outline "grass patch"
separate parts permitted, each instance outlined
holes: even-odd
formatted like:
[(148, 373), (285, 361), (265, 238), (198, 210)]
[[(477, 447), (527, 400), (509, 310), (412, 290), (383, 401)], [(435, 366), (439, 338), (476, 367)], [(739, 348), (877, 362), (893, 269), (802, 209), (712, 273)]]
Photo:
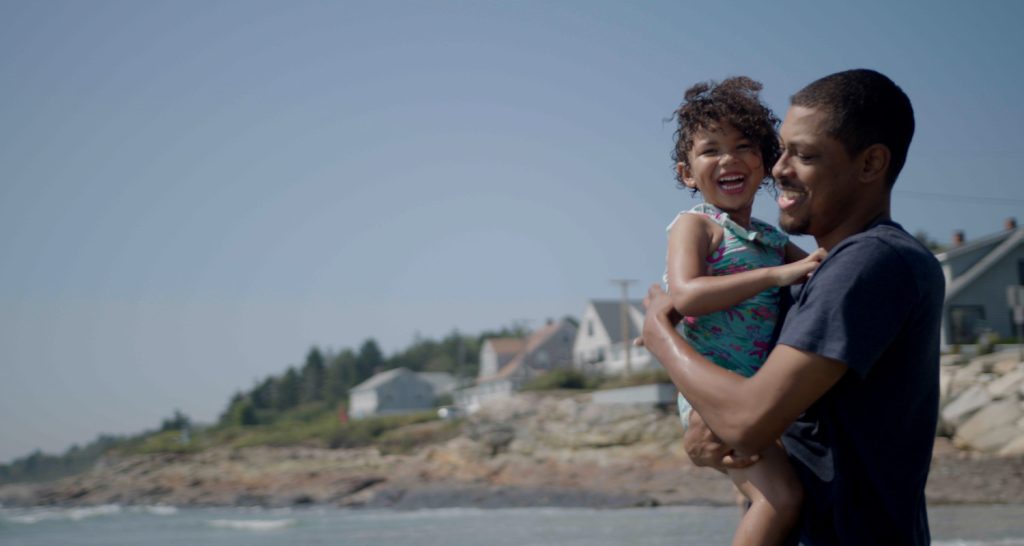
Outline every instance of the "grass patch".
[(439, 420), (435, 410), (428, 410), (421, 412), (371, 417), (350, 421), (334, 430), (327, 439), (327, 446), (331, 448), (343, 448), (362, 447), (374, 444), (388, 432), (415, 424)]
[(460, 434), (462, 422), (455, 420), (448, 420), (442, 421), (434, 420), (405, 426), (383, 432), (375, 443), (383, 454), (403, 454), (410, 453), (425, 446), (440, 443), (454, 438)]

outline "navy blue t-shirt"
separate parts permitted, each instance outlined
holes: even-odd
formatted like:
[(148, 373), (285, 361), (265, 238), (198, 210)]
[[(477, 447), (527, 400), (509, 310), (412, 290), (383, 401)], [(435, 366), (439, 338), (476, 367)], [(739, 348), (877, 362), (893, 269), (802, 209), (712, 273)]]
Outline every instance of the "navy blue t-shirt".
[(790, 427), (782, 439), (806, 491), (799, 533), (800, 546), (847, 545), (924, 545), (930, 543), (924, 491), (933, 450), (938, 408), (939, 334), (945, 280), (935, 257), (896, 223), (882, 221), (836, 245), (798, 294), (783, 324), (778, 343), (839, 361), (849, 366), (843, 377)]

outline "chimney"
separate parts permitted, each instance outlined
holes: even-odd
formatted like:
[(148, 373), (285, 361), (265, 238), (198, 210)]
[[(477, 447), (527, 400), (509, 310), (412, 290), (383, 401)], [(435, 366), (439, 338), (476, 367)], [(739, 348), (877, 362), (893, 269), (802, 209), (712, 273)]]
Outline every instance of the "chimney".
[(1017, 223), (1015, 217), (1008, 217), (1004, 222), (1004, 226), (1005, 230), (1015, 230), (1017, 227)]
[(963, 245), (965, 241), (965, 235), (963, 230), (957, 230), (953, 232), (952, 243), (953, 247), (959, 247)]

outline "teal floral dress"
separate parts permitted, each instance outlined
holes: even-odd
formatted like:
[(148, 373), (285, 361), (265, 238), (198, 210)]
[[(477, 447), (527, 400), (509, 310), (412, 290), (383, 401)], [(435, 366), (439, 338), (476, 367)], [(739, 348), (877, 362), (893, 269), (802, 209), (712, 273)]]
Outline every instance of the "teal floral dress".
[[(753, 375), (765, 361), (771, 349), (771, 340), (778, 319), (780, 294), (778, 287), (764, 291), (731, 308), (696, 317), (684, 317), (678, 327), (680, 334), (699, 352), (720, 366), (746, 377)], [(729, 218), (728, 214), (707, 203), (702, 203), (682, 214), (697, 214), (707, 217), (722, 227), (724, 234), (721, 244), (704, 259), (712, 276), (725, 275), (783, 264), (788, 239), (782, 232), (764, 222), (752, 217), (750, 229), (744, 228)], [(683, 414), (685, 400), (680, 396), (678, 401)], [(675, 220), (666, 229), (671, 230)]]

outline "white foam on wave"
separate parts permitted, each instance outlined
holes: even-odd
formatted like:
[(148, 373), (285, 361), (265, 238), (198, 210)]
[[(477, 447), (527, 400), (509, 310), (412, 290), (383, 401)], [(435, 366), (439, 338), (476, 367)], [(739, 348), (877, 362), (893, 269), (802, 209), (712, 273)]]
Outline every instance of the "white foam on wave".
[(174, 515), (178, 513), (178, 508), (174, 506), (158, 504), (159, 505), (147, 505), (135, 507), (134, 506), (133, 511), (140, 512), (153, 515), (166, 516)]
[(108, 504), (91, 507), (75, 508), (67, 510), (67, 518), (76, 521), (89, 518), (103, 516), (118, 514), (122, 511), (122, 506), (115, 504)]
[(295, 525), (295, 519), (257, 520), (240, 520), (218, 519), (209, 521), (209, 524), (214, 527), (252, 531), (270, 531), (283, 529)]
[(1004, 539), (984, 540), (965, 540), (959, 539), (934, 541), (932, 546), (1024, 546), (1024, 538), (1008, 538)]
[(78, 521), (95, 517), (114, 515), (122, 512), (123, 508), (116, 504), (110, 504), (91, 507), (85, 507), (65, 509), (37, 508), (22, 510), (12, 510), (4, 514), (4, 519), (10, 522), (29, 525), (47, 521), (65, 520)]

